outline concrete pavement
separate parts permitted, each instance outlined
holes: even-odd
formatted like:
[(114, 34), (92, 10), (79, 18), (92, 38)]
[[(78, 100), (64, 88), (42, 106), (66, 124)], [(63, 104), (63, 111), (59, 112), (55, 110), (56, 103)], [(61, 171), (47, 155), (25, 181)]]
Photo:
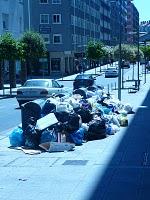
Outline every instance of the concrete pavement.
[[(122, 90), (122, 101), (130, 103), (134, 106), (135, 114), (129, 115), (129, 126), (121, 129), (119, 132), (102, 140), (93, 141), (85, 143), (81, 146), (76, 146), (75, 151), (56, 153), (47, 153), (47, 152), (36, 155), (28, 155), (19, 150), (10, 149), (8, 137), (0, 138), (0, 200), (35, 200), (41, 200), (45, 199), (50, 200), (125, 200), (148, 200), (150, 197), (150, 192), (149, 188), (150, 182), (150, 125), (149, 121), (150, 111), (150, 93), (149, 89), (150, 81), (150, 76), (148, 73), (146, 85), (142, 83), (140, 89), (137, 93), (131, 94), (126, 90)], [(114, 95), (116, 95), (118, 91), (114, 91)]]

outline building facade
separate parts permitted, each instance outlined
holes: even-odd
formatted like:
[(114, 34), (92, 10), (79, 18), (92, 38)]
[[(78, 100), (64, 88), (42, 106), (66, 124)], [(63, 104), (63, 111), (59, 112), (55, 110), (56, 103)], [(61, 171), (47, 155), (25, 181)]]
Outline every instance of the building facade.
[[(0, 35), (4, 34), (4, 33), (9, 32), (14, 36), (12, 37), (18, 38), (20, 37), (24, 30), (23, 9), (23, 0), (0, 0)], [(7, 80), (9, 75), (9, 66), (7, 61), (5, 61), (4, 64), (5, 71), (4, 74), (4, 79)], [(20, 69), (20, 63), (18, 62), (16, 62), (16, 73), (20, 74), (19, 73)]]
[(140, 24), (140, 32), (150, 33), (150, 20), (146, 21), (142, 21)]
[(137, 44), (138, 40), (139, 24), (139, 13), (137, 9), (133, 3), (132, 4), (132, 0), (128, 0), (127, 5), (127, 34), (128, 32), (127, 37), (127, 42), (131, 44)]
[(110, 22), (111, 30), (111, 45), (113, 45), (113, 46), (118, 44), (121, 38), (122, 43), (126, 43), (127, 37), (127, 28), (126, 30), (127, 22), (127, 0), (109, 0), (110, 4), (111, 14), (111, 24)]
[(77, 70), (74, 62), (76, 55), (84, 55), (85, 51), (88, 41), (100, 41), (106, 44), (110, 44), (110, 8), (109, 4), (107, 0), (33, 0), (24, 1), (25, 30), (33, 30), (39, 32), (43, 37), (45, 41), (48, 51), (48, 59), (49, 63), (50, 73), (72, 73)]
[(9, 32), (13, 34), (13, 36), (17, 38), (22, 34), (24, 29), (23, 22), (23, 4), (22, 0), (13, 0), (13, 2), (12, 4), (12, 0), (0, 0), (0, 34), (4, 34), (5, 32)]

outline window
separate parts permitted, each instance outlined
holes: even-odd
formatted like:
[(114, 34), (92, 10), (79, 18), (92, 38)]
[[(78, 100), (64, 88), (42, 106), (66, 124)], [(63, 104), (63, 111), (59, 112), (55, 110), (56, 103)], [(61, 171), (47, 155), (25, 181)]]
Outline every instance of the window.
[(51, 61), (51, 70), (54, 72), (60, 71), (60, 69), (61, 59), (59, 58), (52, 58)]
[(3, 30), (8, 30), (9, 28), (9, 15), (4, 13), (2, 13), (2, 20)]
[(40, 2), (40, 4), (48, 4), (48, 0), (39, 0)]
[(40, 14), (40, 24), (49, 24), (49, 14)]
[(60, 88), (60, 86), (57, 81), (53, 80), (52, 81), (52, 87), (56, 88)]
[(62, 42), (62, 35), (60, 34), (54, 34), (53, 37), (53, 43), (56, 44), (61, 44)]
[(44, 40), (45, 44), (50, 44), (50, 38), (49, 34), (42, 34), (42, 36)]
[(19, 20), (19, 25), (20, 33), (24, 32), (23, 31), (23, 28), (22, 17), (20, 17)]
[(61, 4), (61, 0), (52, 0), (52, 4)]
[(61, 14), (53, 14), (52, 18), (53, 24), (61, 24)]

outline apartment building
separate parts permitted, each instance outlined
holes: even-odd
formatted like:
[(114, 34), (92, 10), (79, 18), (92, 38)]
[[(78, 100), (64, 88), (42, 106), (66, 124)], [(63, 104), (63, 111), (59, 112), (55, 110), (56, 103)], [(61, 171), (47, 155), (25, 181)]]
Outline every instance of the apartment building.
[(111, 45), (117, 45), (119, 42), (121, 36), (121, 39), (122, 43), (126, 43), (127, 37), (127, 31), (126, 27), (127, 23), (127, 0), (109, 0), (110, 4), (110, 8), (111, 12), (110, 17), (111, 21), (110, 25), (111, 29)]
[(88, 41), (92, 40), (95, 41), (101, 41), (106, 44), (110, 44), (110, 8), (109, 4), (107, 0), (33, 0), (25, 0), (24, 3), (25, 29), (28, 30), (33, 30), (39, 32), (43, 37), (45, 41), (48, 51), (48, 58), (50, 73), (73, 73), (76, 69), (75, 63), (74, 61), (77, 54), (79, 56), (84, 54)]
[[(18, 38), (20, 37), (24, 30), (23, 17), (23, 0), (0, 0), (0, 35), (5, 34), (3, 33), (8, 32), (12, 33), (13, 37)], [(8, 79), (9, 73), (9, 68), (8, 63), (9, 62), (5, 61), (4, 66), (5, 70), (4, 79)], [(16, 62), (16, 73), (19, 73), (20, 67), (20, 63), (18, 62)]]
[(131, 44), (136, 44), (138, 43), (138, 39), (139, 25), (139, 13), (137, 9), (133, 3), (132, 4), (132, 0), (128, 0), (127, 5), (127, 42)]
[(140, 32), (150, 33), (150, 20), (146, 21), (142, 21), (140, 24)]
[(13, 34), (13, 36), (17, 38), (22, 34), (23, 30), (23, 4), (22, 0), (0, 0), (0, 34), (2, 34), (6, 32), (9, 32)]

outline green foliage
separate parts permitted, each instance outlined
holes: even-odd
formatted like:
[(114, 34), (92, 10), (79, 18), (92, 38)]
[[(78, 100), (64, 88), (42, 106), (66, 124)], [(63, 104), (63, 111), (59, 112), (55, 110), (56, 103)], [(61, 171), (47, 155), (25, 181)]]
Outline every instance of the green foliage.
[(113, 49), (111, 46), (105, 46), (103, 47), (104, 53), (104, 57), (108, 59), (114, 58), (114, 54)]
[(16, 40), (13, 37), (11, 33), (7, 33), (3, 34), (0, 38), (0, 60), (16, 60), (18, 56), (18, 52), (17, 48), (18, 49)]
[[(122, 59), (127, 60), (129, 59), (130, 55), (131, 53), (132, 55), (132, 53), (131, 49), (129, 45), (122, 44), (121, 47), (122, 52), (121, 50)], [(119, 45), (117, 45), (114, 49), (114, 55), (116, 59), (119, 59), (120, 52), (119, 51)]]
[(150, 60), (150, 46), (141, 46), (140, 49), (143, 53), (145, 58), (148, 60)]
[[(139, 47), (130, 45), (124, 44), (121, 45), (121, 48), (122, 52), (121, 50), (122, 59), (123, 59), (127, 61), (133, 62), (137, 60), (138, 60), (138, 48)], [(119, 50), (119, 46), (117, 45), (114, 49), (114, 57), (117, 59), (119, 59), (119, 54), (120, 54)], [(140, 58), (143, 57), (143, 54), (141, 50), (139, 50), (139, 54)]]
[(86, 56), (88, 59), (97, 60), (101, 58), (105, 55), (105, 50), (104, 52), (103, 45), (101, 43), (97, 42), (90, 41), (88, 44), (86, 51)]
[(45, 46), (44, 41), (40, 34), (35, 32), (29, 31), (27, 31), (27, 33), (26, 31), (20, 40), (21, 46), (20, 45), (21, 49), (21, 54), (25, 59), (29, 59), (32, 60), (37, 59), (44, 56), (46, 51), (46, 47)]

